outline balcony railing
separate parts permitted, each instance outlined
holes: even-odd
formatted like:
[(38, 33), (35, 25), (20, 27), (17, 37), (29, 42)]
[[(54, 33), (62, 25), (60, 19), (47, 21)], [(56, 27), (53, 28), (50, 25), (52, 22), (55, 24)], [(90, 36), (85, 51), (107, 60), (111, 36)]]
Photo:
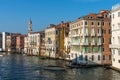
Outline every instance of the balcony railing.
[(81, 35), (79, 34), (76, 34), (72, 35), (72, 37), (79, 37)]
[(80, 36), (89, 36), (89, 34), (87, 33), (81, 33)]
[(101, 36), (101, 33), (97, 33), (97, 36)]
[(91, 33), (91, 36), (95, 36), (95, 33)]
[(102, 26), (100, 25), (96, 26), (99, 28)]
[(80, 43), (80, 45), (89, 45), (89, 43), (87, 42), (84, 42)]
[(95, 45), (95, 42), (91, 42), (91, 45)]
[(119, 45), (117, 44), (112, 44), (108, 47), (113, 48), (120, 49), (120, 43)]
[(94, 27), (94, 25), (91, 25), (91, 27)]
[(71, 43), (71, 45), (80, 45), (80, 42), (75, 42), (77, 43), (72, 42), (74, 43)]
[(100, 42), (98, 42), (97, 45), (102, 45), (102, 43)]

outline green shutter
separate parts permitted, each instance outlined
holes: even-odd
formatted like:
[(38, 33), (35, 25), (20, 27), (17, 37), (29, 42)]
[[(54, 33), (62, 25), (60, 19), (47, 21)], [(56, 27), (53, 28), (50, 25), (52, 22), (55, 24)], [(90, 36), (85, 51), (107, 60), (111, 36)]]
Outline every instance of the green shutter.
[(88, 47), (85, 47), (85, 52), (88, 52)]
[(94, 52), (95, 51), (93, 46), (92, 48), (92, 52)]
[(99, 46), (98, 48), (98, 52), (101, 52), (101, 48)]

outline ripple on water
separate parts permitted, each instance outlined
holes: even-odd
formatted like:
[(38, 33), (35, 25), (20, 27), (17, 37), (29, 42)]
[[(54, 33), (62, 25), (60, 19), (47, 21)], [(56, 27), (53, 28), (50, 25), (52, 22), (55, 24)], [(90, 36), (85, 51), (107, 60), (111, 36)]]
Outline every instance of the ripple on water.
[(66, 63), (60, 60), (54, 61), (56, 60), (48, 60), (50, 59), (41, 60), (39, 57), (25, 56), (20, 55), (16, 54), (8, 54), (10, 55), (5, 55), (1, 58), (0, 59), (0, 80), (119, 80), (120, 78), (120, 73), (117, 72), (113, 70), (106, 70), (103, 68), (97, 68), (81, 69), (68, 69), (65, 71), (55, 71), (43, 70), (42, 67), (43, 65), (47, 66), (45, 65), (60, 65), (62, 66)]

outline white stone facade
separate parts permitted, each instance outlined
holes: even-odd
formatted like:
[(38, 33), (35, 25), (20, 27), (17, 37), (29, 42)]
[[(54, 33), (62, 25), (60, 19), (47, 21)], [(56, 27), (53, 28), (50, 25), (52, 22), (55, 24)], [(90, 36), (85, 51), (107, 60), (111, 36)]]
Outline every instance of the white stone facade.
[(111, 41), (112, 39), (112, 45), (111, 43), (110, 47), (112, 50), (112, 66), (117, 68), (120, 69), (120, 4), (118, 4), (114, 6), (113, 5), (111, 14), (112, 16), (112, 36)]
[(32, 33), (28, 33), (28, 34), (25, 38), (24, 52), (28, 55), (39, 55), (40, 53), (40, 33), (39, 32), (36, 32)]

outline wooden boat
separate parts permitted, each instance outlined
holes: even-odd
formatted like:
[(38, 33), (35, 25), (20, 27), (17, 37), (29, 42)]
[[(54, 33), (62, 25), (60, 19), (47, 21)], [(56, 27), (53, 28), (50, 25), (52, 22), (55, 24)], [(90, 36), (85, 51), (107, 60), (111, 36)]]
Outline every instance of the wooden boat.
[(95, 65), (82, 64), (70, 64), (66, 65), (66, 67), (73, 68), (88, 68), (95, 67)]
[(111, 66), (107, 65), (108, 66), (104, 66), (105, 69), (111, 69)]
[(58, 71), (56, 70), (63, 71), (67, 69), (64, 67), (59, 66), (47, 65), (49, 66), (44, 66), (43, 70), (44, 69), (47, 70), (51, 70)]

